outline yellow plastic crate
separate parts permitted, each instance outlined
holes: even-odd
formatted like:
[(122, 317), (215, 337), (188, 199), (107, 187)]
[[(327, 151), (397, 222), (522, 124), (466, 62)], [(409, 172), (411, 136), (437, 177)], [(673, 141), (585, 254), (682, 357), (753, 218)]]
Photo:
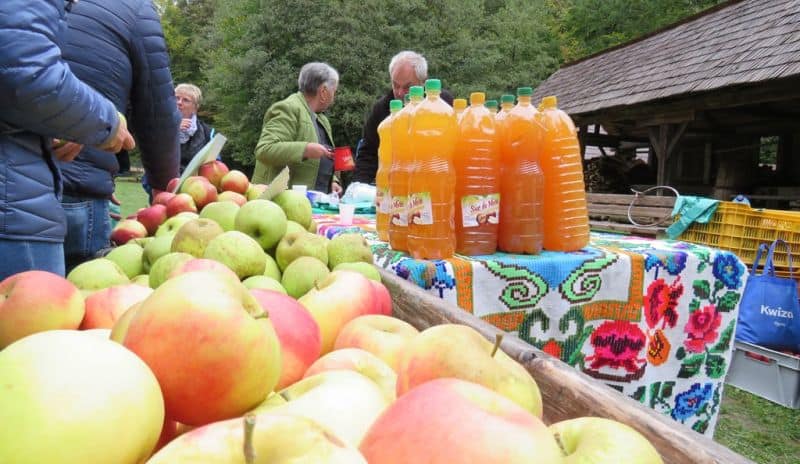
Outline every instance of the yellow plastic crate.
[[(776, 239), (782, 239), (790, 246), (793, 260), (800, 260), (800, 212), (793, 212), (764, 209), (753, 209), (749, 205), (729, 202), (720, 202), (712, 219), (706, 224), (693, 223), (678, 239), (682, 241), (706, 245), (711, 247), (734, 252), (745, 264), (752, 265), (759, 245), (763, 243), (770, 244)], [(774, 265), (787, 268), (789, 264), (785, 246), (778, 246), (775, 251)]]

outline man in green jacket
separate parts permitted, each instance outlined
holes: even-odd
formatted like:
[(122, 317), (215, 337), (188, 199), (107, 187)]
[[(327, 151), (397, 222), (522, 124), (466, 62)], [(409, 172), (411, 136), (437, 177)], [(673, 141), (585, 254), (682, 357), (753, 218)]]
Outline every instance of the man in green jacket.
[(333, 149), (334, 145), (329, 121), (323, 114), (333, 103), (338, 84), (339, 77), (337, 71), (326, 63), (312, 62), (304, 65), (301, 69), (298, 80), (299, 91), (283, 100), (272, 105), (265, 114), (261, 135), (255, 150), (256, 163), (252, 182), (268, 184), (288, 165), (290, 173), (290, 185), (305, 185), (310, 189), (327, 192), (333, 191), (340, 192), (341, 188), (334, 177), (333, 160)]

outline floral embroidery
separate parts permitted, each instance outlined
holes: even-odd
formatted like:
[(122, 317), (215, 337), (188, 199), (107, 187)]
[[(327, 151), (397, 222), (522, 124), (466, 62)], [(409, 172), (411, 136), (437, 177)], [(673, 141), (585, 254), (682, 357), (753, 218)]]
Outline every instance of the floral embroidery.
[(628, 373), (633, 373), (639, 370), (646, 359), (639, 358), (639, 354), (646, 344), (645, 335), (637, 325), (623, 321), (608, 321), (601, 324), (591, 335), (591, 343), (595, 349), (594, 355), (586, 357), (586, 361), (591, 361), (590, 369), (596, 370), (606, 366), (616, 369), (623, 367)]
[(656, 330), (649, 338), (647, 357), (650, 363), (657, 366), (663, 364), (668, 360), (671, 346), (668, 339), (664, 334), (662, 330)]
[(687, 254), (683, 252), (676, 252), (665, 252), (657, 254), (646, 253), (645, 268), (648, 272), (653, 269), (663, 268), (671, 275), (676, 276), (680, 274), (685, 268), (687, 260)]
[(647, 323), (650, 328), (655, 328), (659, 321), (663, 322), (661, 328), (671, 327), (675, 327), (678, 317), (677, 305), (679, 299), (683, 293), (683, 286), (678, 278), (672, 285), (668, 286), (663, 279), (658, 279), (652, 282), (649, 286), (645, 296), (644, 307), (645, 315)]
[(682, 422), (696, 415), (706, 403), (710, 400), (713, 393), (713, 383), (706, 383), (703, 387), (698, 383), (694, 383), (688, 391), (678, 394), (675, 399), (675, 406), (671, 413), (672, 418)]
[(714, 276), (724, 284), (729, 289), (733, 290), (740, 287), (745, 268), (740, 261), (734, 254), (728, 253), (719, 253), (714, 260), (712, 268)]
[(721, 324), (721, 316), (714, 305), (708, 305), (690, 314), (689, 319), (684, 329), (688, 336), (684, 343), (687, 350), (696, 353), (700, 353), (704, 351), (707, 344), (716, 341), (718, 337), (718, 330)]
[(551, 339), (542, 347), (542, 351), (543, 351), (557, 358), (561, 358), (562, 349), (559, 343)]

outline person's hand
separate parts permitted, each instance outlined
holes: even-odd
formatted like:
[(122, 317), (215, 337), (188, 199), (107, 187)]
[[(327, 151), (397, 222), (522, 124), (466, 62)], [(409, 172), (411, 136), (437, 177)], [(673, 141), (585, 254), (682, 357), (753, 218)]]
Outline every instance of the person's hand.
[(53, 139), (52, 149), (53, 147), (53, 153), (57, 160), (64, 162), (71, 162), (79, 154), (83, 147), (83, 145), (61, 139)]
[[(116, 212), (110, 210), (109, 213), (110, 218), (115, 221), (119, 221), (123, 219), (120, 213), (114, 213)], [(110, 200), (111, 203), (118, 206), (121, 205), (120, 201), (116, 198), (115, 194), (112, 193)]]
[(342, 194), (342, 188), (340, 184), (338, 182), (334, 181), (332, 183), (331, 191), (340, 195)]
[(101, 145), (98, 148), (104, 151), (110, 152), (115, 154), (121, 150), (132, 150), (135, 146), (135, 142), (132, 136), (127, 129), (127, 123), (125, 117), (120, 113), (118, 113), (119, 117), (119, 123), (115, 133)]
[(191, 126), (191, 119), (187, 118), (182, 118), (180, 124), (180, 130), (188, 130)]
[(318, 143), (308, 143), (305, 148), (303, 154), (303, 159), (319, 159), (325, 157), (332, 158), (333, 154), (333, 150), (326, 146)]

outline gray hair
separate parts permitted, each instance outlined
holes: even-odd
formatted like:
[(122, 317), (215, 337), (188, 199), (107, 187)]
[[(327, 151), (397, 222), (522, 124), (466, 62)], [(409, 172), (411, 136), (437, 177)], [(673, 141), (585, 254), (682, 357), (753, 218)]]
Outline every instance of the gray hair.
[(423, 81), (427, 79), (428, 69), (427, 61), (421, 54), (411, 51), (406, 50), (398, 53), (390, 60), (389, 69), (390, 78), (395, 67), (403, 62), (407, 62), (411, 64), (419, 81)]
[(311, 62), (306, 64), (301, 68), (298, 79), (298, 85), (299, 89), (303, 94), (312, 96), (316, 94), (319, 87), (324, 84), (331, 88), (337, 87), (339, 79), (339, 74), (334, 68), (326, 63), (320, 62)]

